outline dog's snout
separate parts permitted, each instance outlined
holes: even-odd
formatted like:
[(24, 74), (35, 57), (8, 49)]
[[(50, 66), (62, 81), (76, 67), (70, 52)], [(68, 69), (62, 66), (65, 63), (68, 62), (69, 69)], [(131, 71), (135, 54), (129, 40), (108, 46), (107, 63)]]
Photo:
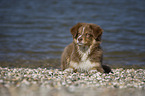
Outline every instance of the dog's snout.
[(81, 42), (83, 40), (81, 36), (79, 39), (78, 37), (78, 41)]

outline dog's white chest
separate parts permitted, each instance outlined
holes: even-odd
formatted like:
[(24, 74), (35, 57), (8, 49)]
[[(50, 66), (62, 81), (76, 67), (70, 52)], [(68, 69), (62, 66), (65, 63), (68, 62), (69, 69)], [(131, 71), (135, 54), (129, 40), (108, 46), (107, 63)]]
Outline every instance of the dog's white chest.
[(88, 57), (88, 52), (84, 53), (82, 53), (81, 56), (81, 60), (78, 62), (72, 61), (71, 60), (70, 65), (79, 71), (87, 71), (92, 70), (90, 69), (96, 66), (96, 64), (91, 62)]
[(96, 64), (95, 63), (91, 63), (90, 60), (86, 60), (84, 61), (80, 61), (79, 63), (72, 61), (71, 60), (70, 65), (76, 69), (78, 70), (76, 71), (88, 71), (92, 69), (92, 68), (96, 66)]

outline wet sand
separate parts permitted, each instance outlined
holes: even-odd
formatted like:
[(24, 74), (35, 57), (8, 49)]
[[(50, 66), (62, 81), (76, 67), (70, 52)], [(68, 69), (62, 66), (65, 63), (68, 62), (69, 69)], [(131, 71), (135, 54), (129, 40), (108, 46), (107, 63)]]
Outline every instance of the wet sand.
[(103, 74), (98, 72), (96, 73), (69, 73), (61, 71), (57, 69), (51, 70), (39, 68), (35, 69), (25, 68), (1, 68), (0, 66), (0, 74), (1, 72), (0, 79), (0, 92), (1, 96), (89, 96), (94, 96), (98, 95), (103, 96), (144, 96), (145, 92), (145, 69), (125, 69), (121, 68), (117, 69), (113, 69), (113, 73), (105, 74), (104, 72)]

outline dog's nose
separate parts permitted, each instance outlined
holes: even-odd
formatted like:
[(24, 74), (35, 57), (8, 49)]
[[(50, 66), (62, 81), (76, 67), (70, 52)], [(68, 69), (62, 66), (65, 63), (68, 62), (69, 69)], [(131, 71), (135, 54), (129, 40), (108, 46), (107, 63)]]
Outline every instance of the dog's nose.
[(81, 42), (82, 41), (82, 37), (78, 38), (78, 41)]

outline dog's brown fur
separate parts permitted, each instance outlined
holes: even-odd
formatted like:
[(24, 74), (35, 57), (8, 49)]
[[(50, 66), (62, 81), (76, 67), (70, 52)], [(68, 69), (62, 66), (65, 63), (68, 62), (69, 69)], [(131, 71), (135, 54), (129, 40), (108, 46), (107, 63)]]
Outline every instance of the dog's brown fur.
[(73, 36), (73, 42), (66, 47), (65, 48), (63, 54), (62, 52), (61, 61), (61, 66), (62, 70), (67, 70), (68, 72), (68, 69), (75, 72), (78, 71), (95, 71), (99, 70), (98, 71), (103, 73), (104, 72), (108, 73), (112, 71), (111, 70), (110, 67), (106, 66), (107, 65), (102, 65), (103, 56), (103, 52), (101, 46), (100, 47), (102, 33), (103, 31), (100, 26), (96, 25), (97, 24), (85, 23), (79, 23), (77, 24), (70, 29), (71, 33)]

